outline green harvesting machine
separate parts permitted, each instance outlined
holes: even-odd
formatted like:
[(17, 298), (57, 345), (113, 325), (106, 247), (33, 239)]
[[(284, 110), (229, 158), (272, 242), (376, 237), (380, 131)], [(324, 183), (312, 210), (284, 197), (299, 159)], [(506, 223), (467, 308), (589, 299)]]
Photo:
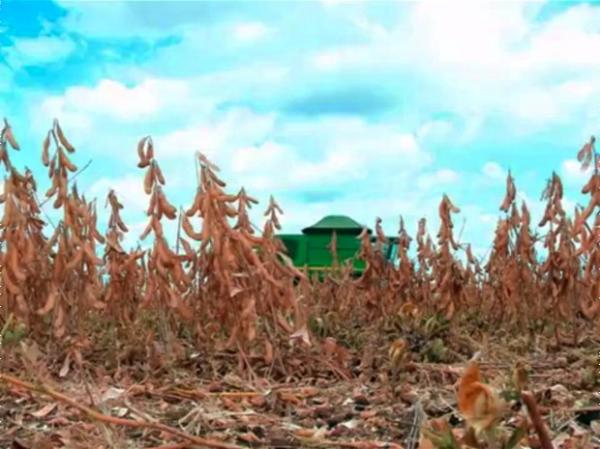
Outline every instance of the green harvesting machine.
[[(292, 260), (295, 266), (301, 269), (306, 266), (310, 273), (319, 272), (323, 274), (333, 269), (333, 261), (332, 254), (329, 248), (334, 232), (336, 236), (338, 261), (340, 265), (352, 263), (354, 275), (359, 275), (365, 270), (365, 262), (357, 258), (360, 247), (360, 242), (358, 238), (364, 227), (350, 217), (339, 215), (331, 215), (325, 217), (313, 225), (303, 229), (301, 234), (281, 234), (277, 236), (284, 244), (287, 249), (288, 255)], [(383, 253), (387, 260), (393, 263), (397, 253), (397, 237), (388, 237), (388, 243), (383, 249)], [(371, 241), (375, 243), (375, 237), (371, 236)], [(372, 235), (372, 230), (368, 229), (368, 233)]]

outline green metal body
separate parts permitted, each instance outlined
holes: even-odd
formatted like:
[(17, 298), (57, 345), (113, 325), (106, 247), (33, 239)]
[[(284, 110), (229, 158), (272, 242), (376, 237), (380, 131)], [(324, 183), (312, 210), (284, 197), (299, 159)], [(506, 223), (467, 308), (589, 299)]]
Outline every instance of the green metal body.
[[(358, 259), (357, 257), (360, 246), (359, 236), (363, 228), (360, 224), (348, 217), (342, 216), (327, 216), (314, 225), (302, 230), (302, 234), (282, 234), (278, 235), (286, 247), (289, 256), (296, 267), (301, 268), (307, 267), (310, 272), (325, 272), (333, 268), (333, 261), (331, 252), (329, 248), (334, 231), (336, 235), (338, 261), (341, 266), (350, 260), (356, 274), (362, 273), (365, 268), (365, 262)], [(390, 244), (383, 250), (387, 259), (392, 261), (395, 256), (395, 238), (389, 238)]]

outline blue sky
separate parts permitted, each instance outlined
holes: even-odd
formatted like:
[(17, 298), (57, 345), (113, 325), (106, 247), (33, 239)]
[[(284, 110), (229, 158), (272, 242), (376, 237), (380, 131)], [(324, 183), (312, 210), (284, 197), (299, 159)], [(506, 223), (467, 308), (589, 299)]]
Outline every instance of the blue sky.
[(252, 217), (258, 226), (271, 193), (282, 205), (284, 232), (294, 232), (328, 214), (346, 214), (370, 226), (379, 215), (388, 234), (395, 234), (400, 213), (414, 235), (419, 217), (428, 217), (432, 234), (437, 232), (437, 206), (444, 192), (460, 207), (456, 229), (466, 220), (462, 239), (473, 243), (478, 253), (484, 253), (490, 244), (504, 191), (506, 171), (511, 168), (519, 191), (538, 219), (541, 215), (540, 193), (554, 169), (564, 181), (568, 211), (584, 199), (578, 193), (586, 178), (574, 160), (577, 150), (600, 126), (600, 4), (585, 2), (446, 2), (324, 1), (202, 2), (32, 1), (0, 0), (0, 112), (9, 119), (24, 150), (12, 157), (17, 166), (32, 168), (44, 192), (49, 184), (40, 160), (41, 141), (55, 116), (78, 149), (74, 161), (80, 166), (94, 160), (77, 184), (88, 197), (98, 197), (101, 211), (109, 188), (114, 188), (126, 207), (124, 217), (132, 229), (128, 242), (135, 242), (146, 222), (141, 170), (136, 167), (136, 143), (142, 136), (153, 135), (157, 157), (167, 179), (167, 194), (174, 204), (189, 206), (194, 194), (193, 157), (198, 149), (218, 164), (231, 192), (243, 186), (260, 201)]

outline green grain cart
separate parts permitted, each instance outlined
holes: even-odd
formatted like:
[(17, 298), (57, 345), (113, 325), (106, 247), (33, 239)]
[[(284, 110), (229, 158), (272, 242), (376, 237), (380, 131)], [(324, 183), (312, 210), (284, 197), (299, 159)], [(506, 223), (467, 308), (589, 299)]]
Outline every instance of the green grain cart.
[[(333, 268), (332, 252), (328, 249), (334, 232), (336, 233), (338, 262), (341, 266), (348, 260), (353, 264), (355, 275), (359, 275), (365, 270), (365, 263), (356, 257), (360, 248), (360, 241), (358, 237), (364, 227), (350, 217), (338, 215), (331, 215), (325, 217), (312, 226), (303, 229), (301, 234), (282, 234), (278, 235), (286, 247), (289, 255), (296, 267), (301, 268), (307, 267), (309, 272), (326, 272)], [(383, 249), (386, 260), (393, 261), (397, 251), (397, 238), (388, 236), (389, 244)], [(369, 235), (373, 232), (368, 229)], [(371, 237), (373, 243), (375, 238)]]

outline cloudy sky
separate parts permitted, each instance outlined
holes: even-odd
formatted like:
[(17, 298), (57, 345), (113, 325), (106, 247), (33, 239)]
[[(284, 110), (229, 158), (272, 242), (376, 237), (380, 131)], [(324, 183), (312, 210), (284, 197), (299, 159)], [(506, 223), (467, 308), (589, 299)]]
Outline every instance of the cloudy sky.
[(284, 209), (284, 232), (295, 232), (328, 214), (346, 214), (370, 226), (377, 215), (383, 218), (387, 233), (395, 234), (399, 215), (403, 215), (412, 234), (421, 215), (429, 218), (435, 234), (437, 206), (444, 192), (462, 209), (456, 220), (457, 231), (464, 225), (462, 240), (471, 241), (480, 254), (487, 250), (499, 212), (508, 168), (513, 172), (521, 199), (526, 199), (536, 218), (541, 214), (539, 196), (553, 169), (564, 179), (568, 208), (584, 200), (578, 193), (585, 178), (574, 161), (577, 150), (600, 126), (600, 4), (581, 2), (428, 2), (408, 3), (377, 1), (149, 2), (94, 1), (90, 2), (0, 0), (0, 112), (10, 121), (24, 150), (12, 158), (18, 167), (29, 166), (38, 177), (41, 191), (50, 185), (40, 161), (41, 143), (55, 116), (78, 150), (73, 160), (80, 167), (91, 159), (91, 165), (78, 179), (78, 187), (89, 197), (98, 197), (101, 216), (105, 216), (104, 201), (109, 188), (114, 188), (126, 207), (124, 217), (131, 226), (130, 242), (135, 242), (146, 221), (143, 211), (148, 201), (142, 190), (143, 172), (136, 167), (136, 143), (144, 135), (154, 137), (157, 158), (167, 178), (166, 193), (175, 205), (190, 206), (195, 191), (194, 154), (198, 149), (218, 164), (231, 193), (243, 186), (260, 201), (252, 217), (258, 226), (271, 193)]

